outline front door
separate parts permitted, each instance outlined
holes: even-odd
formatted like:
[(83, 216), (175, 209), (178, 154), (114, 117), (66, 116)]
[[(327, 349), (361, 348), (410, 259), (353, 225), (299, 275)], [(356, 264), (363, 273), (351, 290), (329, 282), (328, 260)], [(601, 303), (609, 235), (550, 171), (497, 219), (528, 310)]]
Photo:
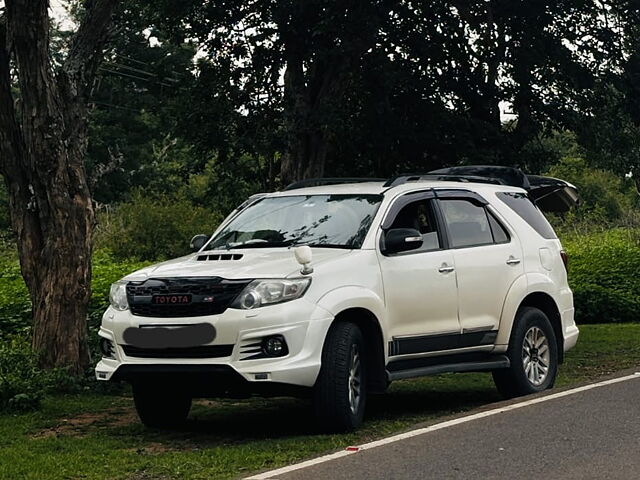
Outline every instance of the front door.
[(443, 237), (437, 226), (432, 192), (425, 192), (421, 194), (408, 194), (396, 200), (382, 226), (384, 232), (396, 228), (409, 228), (417, 230), (422, 234), (423, 245), (415, 250), (393, 254), (378, 252), (384, 287), (390, 337), (389, 356), (419, 353), (447, 349), (446, 342), (450, 339), (459, 336), (460, 326), (458, 322), (456, 276), (453, 252), (443, 248)]

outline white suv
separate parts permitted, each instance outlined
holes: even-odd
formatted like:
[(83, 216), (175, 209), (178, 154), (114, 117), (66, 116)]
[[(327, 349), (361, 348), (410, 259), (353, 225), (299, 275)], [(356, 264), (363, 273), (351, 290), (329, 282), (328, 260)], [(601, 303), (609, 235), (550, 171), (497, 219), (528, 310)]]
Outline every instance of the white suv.
[(307, 394), (313, 396), (315, 412), (323, 427), (335, 430), (352, 430), (362, 422), (367, 394), (384, 391), (393, 380), (447, 372), (490, 371), (501, 393), (511, 397), (550, 389), (564, 355), (577, 341), (572, 294), (567, 282), (566, 258), (558, 238), (538, 207), (563, 211), (578, 200), (573, 186), (561, 180), (523, 175), (519, 170), (502, 167), (460, 167), (425, 174), (401, 176), (387, 181), (321, 179), (294, 184), (283, 191), (251, 197), (222, 223), (211, 238), (200, 234), (191, 241), (196, 253), (136, 271), (113, 285), (100, 332), (103, 357), (95, 369), (98, 380), (124, 380), (132, 383), (136, 407), (143, 423), (150, 426), (171, 426), (186, 419), (193, 397)]

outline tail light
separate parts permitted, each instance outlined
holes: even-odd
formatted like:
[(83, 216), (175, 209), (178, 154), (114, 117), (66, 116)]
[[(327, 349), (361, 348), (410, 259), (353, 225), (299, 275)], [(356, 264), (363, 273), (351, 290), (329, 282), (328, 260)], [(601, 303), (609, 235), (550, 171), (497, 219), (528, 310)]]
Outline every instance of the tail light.
[(568, 272), (568, 266), (569, 260), (566, 251), (562, 250), (561, 249), (560, 253), (564, 266), (567, 272)]

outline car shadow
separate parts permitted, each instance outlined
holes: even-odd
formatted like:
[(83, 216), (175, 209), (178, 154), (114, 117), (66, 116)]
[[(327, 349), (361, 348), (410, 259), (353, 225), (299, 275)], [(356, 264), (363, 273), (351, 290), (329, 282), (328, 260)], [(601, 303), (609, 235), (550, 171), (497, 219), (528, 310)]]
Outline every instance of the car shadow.
[[(242, 443), (259, 440), (322, 435), (322, 428), (313, 421), (312, 405), (310, 399), (280, 398), (251, 398), (240, 400), (196, 400), (188, 420), (182, 428), (171, 431), (146, 429), (140, 425), (133, 427), (141, 435), (157, 441), (167, 440), (182, 441), (197, 445)], [(392, 422), (409, 425), (468, 410), (497, 401), (501, 398), (493, 387), (482, 381), (477, 385), (457, 385), (453, 382), (435, 382), (432, 386), (427, 379), (399, 382), (388, 393), (369, 396), (366, 417), (362, 432), (374, 435), (380, 425)]]

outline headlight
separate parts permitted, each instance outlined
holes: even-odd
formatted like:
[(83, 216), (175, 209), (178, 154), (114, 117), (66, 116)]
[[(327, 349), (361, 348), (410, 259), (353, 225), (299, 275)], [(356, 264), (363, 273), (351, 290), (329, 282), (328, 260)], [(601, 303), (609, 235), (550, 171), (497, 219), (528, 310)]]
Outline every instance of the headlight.
[(256, 280), (250, 283), (231, 304), (231, 308), (244, 309), (252, 309), (267, 305), (285, 302), (299, 298), (305, 293), (311, 281), (311, 278), (302, 278), (298, 279), (280, 279)]
[(121, 281), (116, 282), (111, 285), (109, 299), (111, 305), (115, 310), (123, 311), (128, 309), (128, 305), (126, 291), (126, 287), (127, 281), (119, 280)]

